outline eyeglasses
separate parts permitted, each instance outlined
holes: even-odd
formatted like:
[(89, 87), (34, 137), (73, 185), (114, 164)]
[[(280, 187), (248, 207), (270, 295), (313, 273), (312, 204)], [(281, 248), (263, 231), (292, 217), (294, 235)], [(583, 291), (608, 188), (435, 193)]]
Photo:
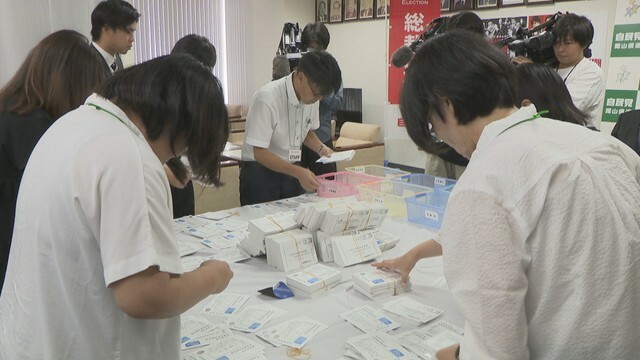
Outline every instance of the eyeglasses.
[(313, 88), (310, 82), (308, 77), (307, 77), (305, 73), (305, 77), (314, 97), (320, 98), (324, 96), (323, 94), (317, 94)]

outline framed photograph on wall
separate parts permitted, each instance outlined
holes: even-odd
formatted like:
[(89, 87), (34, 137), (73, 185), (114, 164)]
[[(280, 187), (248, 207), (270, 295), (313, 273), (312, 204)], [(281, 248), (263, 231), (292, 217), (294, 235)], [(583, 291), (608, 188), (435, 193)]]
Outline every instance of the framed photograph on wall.
[(379, 19), (386, 18), (388, 17), (389, 9), (390, 6), (389, 1), (391, 0), (377, 0), (376, 3), (376, 13), (375, 17)]
[(344, 21), (348, 21), (357, 20), (358, 18), (358, 0), (344, 0), (344, 14), (343, 19)]
[(451, 0), (440, 0), (441, 6), (441, 13), (450, 12), (451, 10)]
[(343, 21), (343, 7), (342, 0), (327, 0), (331, 5), (329, 8), (329, 21), (330, 23), (341, 22)]
[(525, 5), (525, 0), (499, 0), (499, 6), (501, 7), (516, 6)]
[(475, 0), (476, 2), (475, 7), (476, 9), (480, 9), (497, 8), (498, 6), (498, 0)]
[(473, 9), (473, 4), (474, 0), (451, 0), (452, 4), (452, 11), (471, 10)]
[(358, 0), (359, 10), (359, 19), (373, 19), (375, 11), (375, 1), (373, 0)]
[(316, 22), (320, 22), (325, 23), (329, 21), (329, 8), (327, 4), (329, 0), (316, 0)]
[(529, 5), (534, 4), (550, 4), (554, 2), (554, 0), (527, 0), (527, 4)]

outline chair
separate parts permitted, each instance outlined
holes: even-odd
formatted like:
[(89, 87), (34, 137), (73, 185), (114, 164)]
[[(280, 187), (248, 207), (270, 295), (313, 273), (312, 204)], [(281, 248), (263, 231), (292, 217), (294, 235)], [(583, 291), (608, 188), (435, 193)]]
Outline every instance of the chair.
[(347, 167), (367, 165), (384, 165), (385, 150), (384, 143), (380, 141), (380, 125), (365, 124), (350, 122), (345, 122), (342, 126), (339, 137), (335, 142), (335, 151), (355, 150), (355, 154), (353, 159), (349, 161), (342, 161), (337, 163), (337, 170), (342, 171)]
[(617, 138), (629, 146), (637, 153), (640, 155), (640, 110), (634, 110), (620, 114), (617, 122), (612, 131), (611, 135)]

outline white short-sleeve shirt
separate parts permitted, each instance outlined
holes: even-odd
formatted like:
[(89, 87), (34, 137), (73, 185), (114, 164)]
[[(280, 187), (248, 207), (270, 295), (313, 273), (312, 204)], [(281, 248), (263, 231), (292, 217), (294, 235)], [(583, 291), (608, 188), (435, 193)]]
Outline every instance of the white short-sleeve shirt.
[[(115, 305), (113, 293), (107, 285), (156, 265), (161, 271), (178, 274), (182, 271), (172, 224), (170, 188), (162, 165), (137, 127), (129, 120), (124, 112), (107, 100), (91, 95), (86, 104), (62, 117), (49, 129), (36, 146), (27, 164), (18, 198), (14, 233), (6, 280), (0, 300), (0, 359), (179, 359), (180, 317), (157, 320), (142, 320), (129, 317)], [(103, 111), (89, 105), (98, 105)]]
[(575, 67), (564, 68), (557, 71), (565, 83), (575, 105), (579, 109), (587, 114), (586, 122), (588, 126), (594, 126), (598, 125), (602, 116), (602, 110), (604, 101), (605, 89), (605, 77), (601, 68), (595, 63), (587, 58), (583, 58)]
[(289, 162), (289, 150), (299, 150), (309, 131), (319, 128), (319, 101), (312, 104), (304, 104), (299, 101), (295, 93), (292, 81), (293, 73), (283, 78), (271, 82), (264, 86), (254, 95), (247, 117), (244, 141), (241, 152), (242, 161), (255, 161), (253, 146), (267, 149), (285, 161)]
[(640, 355), (640, 231), (640, 158), (629, 148), (615, 138), (572, 124), (541, 118), (509, 127), (536, 114), (535, 107), (529, 106), (484, 128), (469, 164), (451, 194), (439, 239), (443, 249), (444, 271), (448, 284), (466, 319), (465, 334), (461, 347), (461, 359), (637, 359)]

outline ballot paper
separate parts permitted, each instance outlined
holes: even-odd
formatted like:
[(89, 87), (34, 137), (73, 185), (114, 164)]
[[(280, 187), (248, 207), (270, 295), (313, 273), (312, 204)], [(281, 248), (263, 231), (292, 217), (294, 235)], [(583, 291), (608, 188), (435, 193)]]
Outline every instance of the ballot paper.
[(429, 306), (428, 306), (406, 297), (400, 297), (385, 303), (384, 302), (383, 309), (390, 312), (416, 321), (420, 323), (426, 323), (440, 317), (445, 311)]
[(398, 359), (407, 360), (418, 360), (419, 358), (401, 346), (399, 342), (391, 336), (385, 333), (377, 333), (375, 334), (367, 334), (354, 337), (348, 339), (345, 346), (347, 350), (351, 351), (357, 355), (357, 359), (370, 360), (394, 360)]
[(185, 232), (189, 228), (193, 228), (205, 225), (210, 222), (208, 220), (200, 218), (193, 216), (186, 216), (174, 220), (174, 230), (177, 232)]
[(201, 312), (208, 315), (230, 316), (240, 309), (246, 302), (250, 297), (246, 295), (233, 294), (229, 293), (221, 293), (223, 294), (212, 295), (213, 297)]
[(210, 360), (214, 359), (219, 360), (250, 360), (267, 359), (264, 355), (264, 346), (253, 341), (240, 336), (232, 336), (216, 342), (211, 343), (210, 346), (203, 348), (189, 355), (188, 360)]
[(244, 230), (238, 230), (236, 231), (226, 232), (213, 237), (202, 239), (200, 242), (204, 245), (215, 250), (220, 250), (227, 249), (235, 247), (243, 240), (248, 236), (248, 231)]
[(231, 329), (251, 333), (259, 330), (267, 323), (273, 319), (287, 312), (286, 311), (268, 304), (259, 304), (255, 305), (249, 306), (229, 317), (226, 322)]
[(332, 238), (332, 246), (334, 262), (339, 265), (345, 267), (371, 260), (382, 254), (381, 253), (380, 249), (376, 243), (374, 237), (369, 233), (363, 233), (361, 234), (357, 234)]
[(181, 349), (184, 350), (204, 346), (227, 338), (234, 335), (226, 324), (212, 324), (209, 320), (190, 316), (184, 316), (181, 320)]
[(324, 156), (315, 161), (318, 163), (322, 163), (324, 164), (328, 163), (332, 163), (342, 161), (347, 161), (352, 160), (355, 154), (355, 150), (346, 150), (348, 151), (337, 152), (333, 152), (330, 157)]
[(287, 212), (282, 212), (251, 220), (248, 225), (249, 236), (240, 242), (240, 246), (249, 254), (252, 256), (256, 256), (266, 254), (265, 244), (264, 240), (265, 236), (283, 232), (289, 230), (299, 227), (298, 225), (292, 218), (296, 213), (292, 211)]
[(328, 328), (328, 326), (313, 319), (304, 316), (302, 317), (298, 317), (277, 325), (260, 331), (256, 333), (257, 336), (276, 346), (280, 346), (282, 345), (299, 349), (303, 347), (315, 336)]
[(182, 264), (183, 272), (190, 272), (196, 269), (201, 265), (203, 261), (205, 261), (203, 257), (199, 256), (189, 256), (181, 259)]
[(375, 239), (376, 243), (382, 252), (389, 250), (396, 246), (401, 239), (397, 236), (379, 230), (375, 230), (371, 232)]
[(368, 305), (366, 305), (346, 312), (339, 315), (344, 319), (365, 333), (370, 334), (382, 331), (386, 332), (397, 328), (402, 325), (394, 321), (380, 311)]
[(406, 348), (423, 359), (428, 360), (435, 359), (436, 352), (442, 349), (462, 341), (464, 333), (462, 329), (447, 322), (443, 321), (439, 321), (434, 323), (426, 325), (414, 330), (401, 333), (395, 336), (395, 339)]
[(403, 292), (409, 291), (411, 287), (411, 282), (404, 286), (401, 285), (401, 274), (392, 271), (381, 269), (376, 270), (354, 273), (352, 277), (354, 285), (354, 289), (373, 300), (383, 297), (392, 295), (396, 295)]
[(197, 215), (197, 217), (198, 217), (210, 220), (220, 220), (233, 216), (239, 216), (239, 208), (234, 208), (232, 209), (224, 210), (213, 212), (208, 212)]
[(246, 260), (250, 258), (250, 257), (245, 251), (240, 248), (230, 248), (204, 258), (204, 260), (211, 260), (216, 259), (214, 260), (224, 261), (228, 263), (234, 263)]
[(199, 248), (191, 243), (186, 241), (182, 241), (178, 240), (178, 248), (180, 257), (182, 257), (196, 253), (199, 249)]

